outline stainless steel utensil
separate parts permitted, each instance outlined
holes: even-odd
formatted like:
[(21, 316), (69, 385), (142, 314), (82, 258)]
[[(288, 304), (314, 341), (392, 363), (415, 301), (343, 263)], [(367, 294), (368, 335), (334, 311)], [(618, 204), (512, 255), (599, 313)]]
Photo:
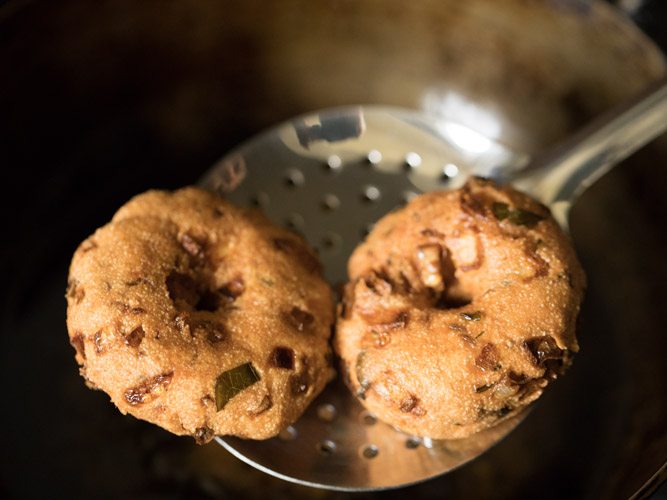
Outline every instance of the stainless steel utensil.
[[(548, 205), (561, 225), (567, 230), (567, 215), (575, 198), (613, 166), (667, 129), (667, 84), (664, 80), (630, 103), (606, 115), (545, 156), (533, 160), (460, 123), (410, 110), (377, 106), (340, 108), (320, 111), (290, 120), (248, 141), (218, 162), (199, 183), (238, 204), (259, 206), (274, 221), (299, 231), (319, 251), (327, 278), (334, 284), (345, 281), (347, 257), (379, 217), (424, 191), (458, 187), (470, 175), (481, 175), (512, 183)], [(366, 411), (338, 379), (321, 394), (299, 421), (275, 438), (263, 442), (227, 437), (217, 437), (218, 442), (234, 455), (257, 468), (282, 479), (321, 488), (352, 491), (385, 489), (403, 486), (441, 475), (477, 457), (504, 437), (522, 421), (526, 412), (467, 439), (438, 441), (401, 434)]]

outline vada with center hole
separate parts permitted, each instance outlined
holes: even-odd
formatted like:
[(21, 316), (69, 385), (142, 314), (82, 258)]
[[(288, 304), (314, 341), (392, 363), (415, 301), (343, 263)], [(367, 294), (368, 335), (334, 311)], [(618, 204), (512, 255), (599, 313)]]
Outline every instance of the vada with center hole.
[(516, 414), (539, 397), (550, 382), (563, 373), (578, 350), (575, 327), (586, 279), (570, 242), (545, 206), (517, 190), (475, 177), (459, 190), (423, 194), (379, 221), (364, 243), (357, 247), (347, 264), (349, 277), (339, 309), (334, 346), (341, 359), (345, 382), (366, 408), (382, 420), (407, 433), (439, 439), (463, 438), (492, 426)]
[(133, 198), (116, 213), (111, 222), (83, 242), (75, 252), (70, 269), (67, 296), (67, 326), (80, 371), (89, 386), (106, 392), (120, 411), (158, 425), (177, 435), (192, 435), (199, 444), (209, 441), (216, 435), (231, 435), (255, 439), (270, 438), (295, 421), (334, 375), (329, 340), (334, 313), (331, 289), (322, 277), (320, 261), (301, 237), (274, 225), (258, 212), (240, 209), (214, 195), (196, 188), (185, 188), (174, 192), (150, 191)]

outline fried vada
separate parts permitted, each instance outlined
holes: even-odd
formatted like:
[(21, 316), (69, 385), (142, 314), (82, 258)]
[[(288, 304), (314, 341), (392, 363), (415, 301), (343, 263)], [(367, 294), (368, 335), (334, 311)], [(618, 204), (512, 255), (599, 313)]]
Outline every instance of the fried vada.
[(345, 381), (364, 405), (378, 418), (407, 433), (439, 439), (464, 438), (515, 415), (541, 395), (545, 387), (568, 367), (578, 347), (574, 329), (586, 281), (569, 239), (551, 215), (548, 208), (519, 191), (476, 177), (459, 190), (425, 193), (379, 221), (363, 243), (356, 248), (348, 263), (349, 282), (345, 286), (338, 316), (334, 346), (341, 359)]
[(89, 386), (105, 391), (120, 411), (161, 426), (174, 434), (193, 436), (198, 443), (208, 442), (216, 435), (231, 435), (256, 439), (270, 438), (295, 421), (334, 375), (329, 343), (334, 313), (331, 290), (321, 275), (321, 266), (315, 254), (299, 236), (276, 226), (258, 212), (243, 210), (206, 191), (190, 187), (173, 192), (149, 191), (134, 198), (117, 211), (111, 222), (86, 239), (76, 250), (70, 268), (67, 297), (67, 326), (81, 374)]

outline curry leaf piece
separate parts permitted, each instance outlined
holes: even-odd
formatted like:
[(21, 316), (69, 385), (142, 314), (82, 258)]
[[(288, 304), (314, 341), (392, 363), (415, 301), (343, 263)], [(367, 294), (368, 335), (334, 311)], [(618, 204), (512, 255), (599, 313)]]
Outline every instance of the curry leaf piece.
[(260, 377), (250, 361), (229, 370), (223, 372), (216, 378), (215, 393), (216, 405), (217, 411), (221, 411), (232, 398), (242, 391), (260, 380)]

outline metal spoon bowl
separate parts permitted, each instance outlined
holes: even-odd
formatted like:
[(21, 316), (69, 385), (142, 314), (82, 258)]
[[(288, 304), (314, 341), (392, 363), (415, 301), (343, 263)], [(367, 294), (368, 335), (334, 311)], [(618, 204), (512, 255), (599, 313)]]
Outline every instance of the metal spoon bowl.
[[(574, 199), (602, 174), (667, 128), (667, 85), (663, 82), (631, 103), (606, 116), (537, 162), (463, 125), (410, 110), (385, 107), (354, 107), (325, 110), (290, 120), (246, 142), (217, 163), (199, 183), (238, 204), (259, 206), (273, 221), (299, 231), (319, 251), (327, 279), (333, 284), (345, 282), (347, 258), (378, 218), (424, 191), (459, 187), (469, 175), (479, 175), (514, 184), (551, 207), (556, 218), (567, 230), (567, 216)], [(353, 491), (388, 489), (412, 484), (446, 473), (475, 458), (501, 440), (524, 419), (527, 411), (466, 439), (440, 441), (402, 434), (369, 414), (338, 378), (316, 399), (299, 421), (276, 437), (263, 442), (218, 436), (217, 441), (235, 456), (266, 473), (293, 482), (326, 489)]]

